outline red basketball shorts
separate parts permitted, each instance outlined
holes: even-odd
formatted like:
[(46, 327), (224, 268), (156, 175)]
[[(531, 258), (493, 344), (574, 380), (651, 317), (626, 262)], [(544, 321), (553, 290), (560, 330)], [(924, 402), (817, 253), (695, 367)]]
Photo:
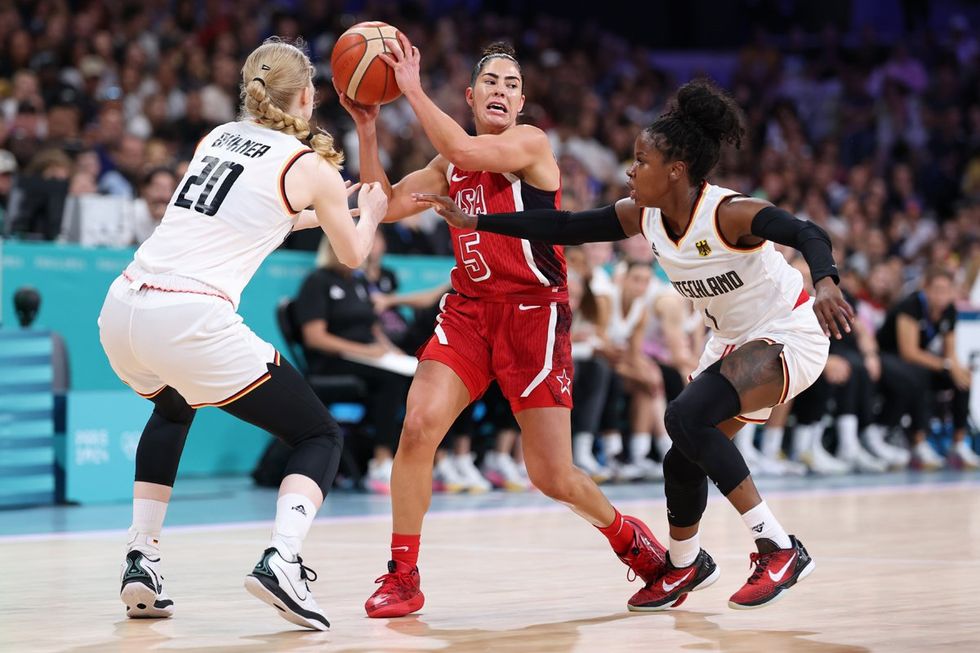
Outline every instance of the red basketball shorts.
[(476, 400), (482, 395), (492, 380), (496, 379), (515, 414), (524, 409), (548, 407), (572, 407), (572, 386), (573, 368), (570, 338), (571, 311), (567, 303), (540, 301), (536, 303), (496, 303), (449, 294), (443, 297), (434, 334), (421, 349), (418, 356), (420, 361), (433, 360), (447, 365), (460, 377), (470, 392), (471, 400)]

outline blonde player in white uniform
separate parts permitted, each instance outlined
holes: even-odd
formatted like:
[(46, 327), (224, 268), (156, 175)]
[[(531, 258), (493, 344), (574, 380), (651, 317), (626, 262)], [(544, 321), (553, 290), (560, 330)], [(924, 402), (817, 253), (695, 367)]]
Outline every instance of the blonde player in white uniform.
[[(708, 184), (705, 178), (718, 161), (722, 141), (739, 145), (743, 132), (739, 112), (733, 101), (707, 81), (695, 81), (680, 87), (674, 106), (635, 139), (635, 162), (628, 171), (630, 197), (605, 208), (575, 213), (539, 210), (478, 216), (464, 215), (449, 198), (418, 194), (417, 201), (434, 206), (452, 225), (559, 244), (623, 239), (640, 232), (650, 241), (661, 264), (678, 292), (691, 299), (713, 333), (690, 383), (668, 407), (665, 419), (672, 446), (664, 462), (670, 540), (668, 570), (630, 598), (629, 609), (639, 611), (661, 610), (679, 604), (688, 592), (711, 585), (719, 576), (717, 565), (700, 546), (698, 528), (707, 500), (707, 478), (711, 480), (740, 513), (759, 550), (750, 556), (755, 568), (745, 585), (730, 598), (729, 606), (738, 610), (768, 605), (813, 570), (814, 562), (800, 542), (786, 532), (760, 497), (742, 457), (730, 439), (745, 421), (764, 420), (771, 408), (804, 390), (823, 371), (831, 336), (847, 330), (853, 312), (840, 293), (829, 238), (817, 225), (798, 219), (765, 201), (741, 197), (738, 193)], [(774, 251), (773, 242), (795, 247), (807, 259), (816, 289), (816, 298), (807, 297), (801, 276)]]
[(337, 424), (303, 379), (275, 349), (245, 326), (236, 311), (243, 289), (265, 257), (279, 246), (292, 230), (321, 226), (342, 262), (356, 268), (369, 253), (375, 233), (388, 205), (383, 191), (377, 183), (361, 187), (359, 195), (360, 221), (355, 224), (347, 205), (348, 192), (339, 172), (342, 157), (328, 134), (309, 132), (314, 96), (309, 59), (299, 47), (272, 38), (250, 54), (242, 70), (243, 119), (217, 127), (203, 138), (158, 228), (137, 251), (134, 260), (110, 288), (99, 318), (101, 342), (114, 370), (122, 380), (155, 405), (137, 448), (133, 516), (120, 593), (129, 617), (170, 617), (175, 606), (161, 586), (159, 537), (185, 439), (198, 407), (214, 406), (271, 432), (294, 448), (280, 489), (272, 539), (244, 585), (253, 595), (274, 606), (282, 617), (304, 627), (326, 630), (330, 625), (309, 591), (307, 581), (315, 579), (299, 557), (301, 545), (337, 471), (341, 446)]

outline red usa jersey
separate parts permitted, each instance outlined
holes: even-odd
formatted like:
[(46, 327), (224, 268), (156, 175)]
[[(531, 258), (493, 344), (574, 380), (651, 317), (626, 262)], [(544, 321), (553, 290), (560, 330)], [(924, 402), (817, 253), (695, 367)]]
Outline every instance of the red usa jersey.
[[(563, 247), (496, 234), (450, 227), (456, 265), (451, 273), (452, 287), (465, 297), (521, 300), (517, 296), (551, 298), (566, 292), (566, 268)], [(463, 211), (471, 215), (516, 212), (528, 209), (559, 208), (561, 191), (544, 191), (527, 184), (513, 174), (461, 170), (450, 164), (446, 172), (449, 185), (449, 194)]]

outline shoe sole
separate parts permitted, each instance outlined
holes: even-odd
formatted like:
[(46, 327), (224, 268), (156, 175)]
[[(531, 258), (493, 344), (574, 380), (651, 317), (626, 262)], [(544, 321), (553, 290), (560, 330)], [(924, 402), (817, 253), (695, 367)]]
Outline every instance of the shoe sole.
[(301, 612), (307, 612), (300, 607), (278, 587), (269, 587), (259, 578), (250, 574), (244, 579), (244, 587), (252, 595), (263, 602), (276, 608), (279, 615), (284, 619), (292, 623), (306, 628), (323, 631), (329, 630), (329, 622), (322, 622), (316, 619), (303, 616)]
[(794, 580), (782, 587), (769, 599), (760, 603), (750, 605), (744, 604), (740, 604), (730, 601), (728, 604), (731, 609), (740, 610), (750, 610), (765, 607), (779, 600), (785, 594), (785, 590), (789, 589), (810, 575), (815, 570), (815, 562), (812, 558), (809, 562)]
[(159, 619), (172, 617), (173, 612), (173, 603), (170, 599), (158, 600), (155, 591), (140, 582), (131, 582), (121, 587), (120, 598), (126, 606), (127, 617), (135, 619)]
[(698, 584), (684, 591), (674, 600), (657, 606), (635, 606), (628, 604), (628, 610), (632, 612), (654, 612), (663, 611), (673, 607), (677, 607), (686, 600), (687, 594), (707, 588), (716, 582), (720, 576), (720, 569), (717, 565), (713, 572)]

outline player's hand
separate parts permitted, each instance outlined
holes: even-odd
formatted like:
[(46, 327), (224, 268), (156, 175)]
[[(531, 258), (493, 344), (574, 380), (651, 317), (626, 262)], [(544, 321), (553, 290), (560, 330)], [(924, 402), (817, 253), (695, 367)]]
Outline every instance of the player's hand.
[(959, 364), (959, 362), (954, 360), (950, 371), (950, 375), (954, 384), (959, 390), (964, 391), (968, 390), (970, 388), (972, 379), (970, 370)]
[(850, 333), (854, 314), (853, 309), (844, 298), (840, 290), (831, 277), (825, 277), (816, 284), (816, 296), (813, 309), (824, 332), (827, 337), (833, 337), (840, 340), (843, 333)]
[[(420, 52), (418, 48), (412, 45), (408, 38), (403, 33), (398, 32), (397, 41), (390, 43), (391, 52), (379, 54), (378, 57), (391, 66), (394, 72), (397, 84), (402, 92), (407, 95), (412, 91), (421, 91), (420, 70)], [(386, 45), (389, 40), (385, 40)]]
[(477, 224), (477, 217), (464, 213), (454, 201), (447, 196), (429, 193), (412, 193), (412, 198), (421, 208), (428, 207), (434, 210), (452, 226), (461, 229), (475, 229)]
[(338, 96), (341, 105), (351, 116), (354, 121), (356, 126), (361, 127), (370, 125), (374, 123), (379, 115), (380, 105), (366, 105), (358, 103), (349, 97), (337, 87), (335, 82), (334, 86)]
[(358, 205), (362, 219), (367, 218), (379, 223), (382, 221), (387, 211), (388, 203), (388, 199), (380, 182), (372, 182), (361, 185), (358, 195)]

